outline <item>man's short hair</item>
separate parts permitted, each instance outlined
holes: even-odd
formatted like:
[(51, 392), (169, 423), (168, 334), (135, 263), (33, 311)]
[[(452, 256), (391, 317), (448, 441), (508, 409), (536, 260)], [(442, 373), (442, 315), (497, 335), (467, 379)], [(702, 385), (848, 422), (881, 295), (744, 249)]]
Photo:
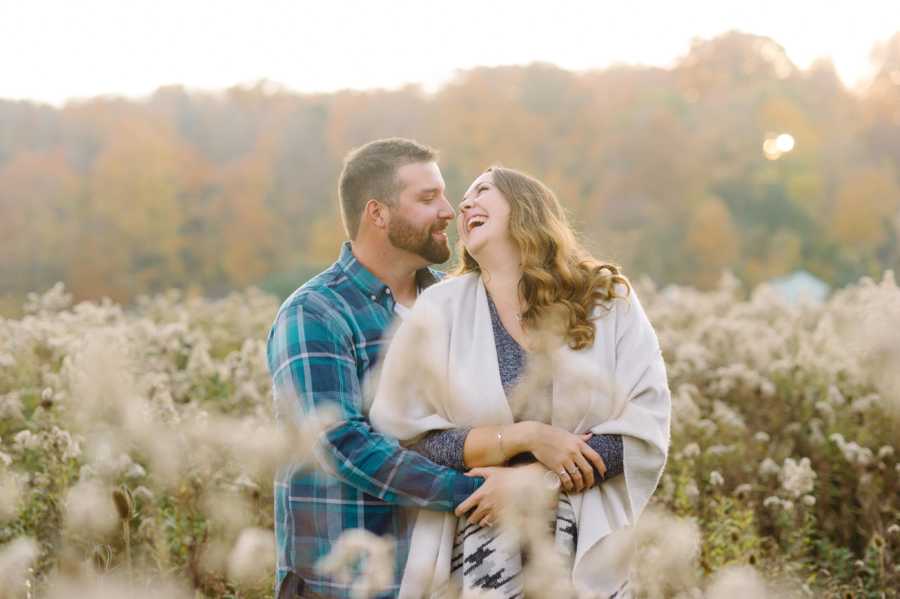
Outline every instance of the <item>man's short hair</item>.
[(351, 151), (345, 159), (339, 182), (339, 196), (342, 220), (347, 234), (351, 240), (356, 238), (363, 210), (369, 199), (375, 199), (390, 205), (402, 190), (402, 186), (396, 171), (406, 164), (437, 161), (437, 150), (412, 140), (401, 138), (388, 138), (373, 141)]

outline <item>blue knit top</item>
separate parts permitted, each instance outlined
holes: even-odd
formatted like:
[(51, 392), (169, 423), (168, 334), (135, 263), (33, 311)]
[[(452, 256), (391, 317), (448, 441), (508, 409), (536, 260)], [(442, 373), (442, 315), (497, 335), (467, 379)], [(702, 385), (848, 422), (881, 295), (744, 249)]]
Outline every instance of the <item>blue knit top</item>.
[[(494, 302), (488, 294), (488, 299), (501, 380), (504, 391), (508, 398), (524, 371), (528, 354), (503, 326)], [(464, 444), (470, 428), (460, 428), (429, 432), (412, 447), (415, 450), (436, 463), (462, 471), (466, 469), (464, 462)], [(595, 468), (595, 480), (597, 484), (623, 473), (623, 444), (621, 435), (615, 434), (592, 435), (587, 442), (602, 458), (607, 468), (605, 478), (601, 478)], [(552, 389), (548, 389), (548, 393), (552, 393)]]

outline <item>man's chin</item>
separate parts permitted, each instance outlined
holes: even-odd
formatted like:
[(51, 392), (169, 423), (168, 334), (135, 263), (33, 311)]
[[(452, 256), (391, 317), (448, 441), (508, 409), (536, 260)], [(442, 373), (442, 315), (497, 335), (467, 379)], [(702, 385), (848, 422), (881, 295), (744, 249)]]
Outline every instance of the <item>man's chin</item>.
[(438, 240), (430, 236), (424, 239), (420, 238), (414, 242), (413, 241), (400, 235), (389, 236), (389, 238), (393, 246), (398, 249), (404, 250), (421, 258), (428, 264), (440, 264), (449, 260), (451, 252), (448, 240)]
[(426, 248), (424, 252), (419, 253), (420, 256), (427, 260), (432, 264), (441, 264), (449, 260), (451, 255), (451, 252), (448, 244), (434, 244), (427, 248)]

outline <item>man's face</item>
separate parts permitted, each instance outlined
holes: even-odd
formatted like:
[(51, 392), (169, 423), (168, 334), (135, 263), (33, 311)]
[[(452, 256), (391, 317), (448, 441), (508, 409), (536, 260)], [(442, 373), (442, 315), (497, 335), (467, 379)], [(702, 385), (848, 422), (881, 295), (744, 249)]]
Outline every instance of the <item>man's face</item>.
[(388, 226), (388, 238), (395, 247), (419, 256), (429, 263), (443, 263), (450, 258), (450, 250), (446, 229), (455, 214), (445, 195), (445, 184), (436, 162), (406, 164), (396, 171), (402, 188), (393, 205), (389, 207), (390, 219)]

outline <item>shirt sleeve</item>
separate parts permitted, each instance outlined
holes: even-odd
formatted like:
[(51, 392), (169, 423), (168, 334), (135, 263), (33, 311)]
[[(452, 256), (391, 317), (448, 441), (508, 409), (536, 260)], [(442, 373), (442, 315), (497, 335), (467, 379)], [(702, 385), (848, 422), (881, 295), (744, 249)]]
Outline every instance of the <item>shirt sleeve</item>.
[(283, 420), (290, 419), (299, 424), (330, 412), (337, 415), (337, 423), (331, 426), (319, 437), (315, 453), (321, 467), (346, 483), (388, 503), (450, 512), (481, 485), (483, 479), (464, 475), (450, 468), (436, 464), (416, 452), (402, 448), (397, 441), (376, 432), (362, 412), (362, 393), (357, 368), (353, 336), (347, 321), (322, 298), (312, 294), (283, 309), (270, 332), (267, 347), (268, 366), (272, 375), (276, 414)]
[(601, 456), (607, 469), (605, 476), (601, 478), (598, 470), (594, 467), (595, 482), (599, 484), (616, 476), (620, 475), (624, 472), (623, 449), (623, 442), (622, 435), (618, 434), (601, 434), (592, 436), (586, 443)]
[(438, 430), (427, 432), (421, 439), (410, 447), (435, 463), (460, 471), (467, 470), (464, 463), (464, 447), (466, 439), (471, 427), (454, 429)]

